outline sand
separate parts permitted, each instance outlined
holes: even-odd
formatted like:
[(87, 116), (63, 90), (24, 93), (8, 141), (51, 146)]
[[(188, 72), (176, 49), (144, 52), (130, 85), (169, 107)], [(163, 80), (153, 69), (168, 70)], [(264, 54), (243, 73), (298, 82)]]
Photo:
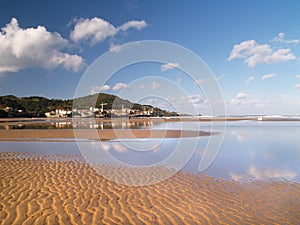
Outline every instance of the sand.
[(56, 141), (68, 141), (68, 139), (75, 142), (74, 137), (83, 138), (93, 140), (106, 140), (118, 138), (170, 138), (189, 137), (206, 136), (211, 134), (203, 131), (195, 131), (173, 130), (161, 130), (139, 129), (107, 129), (103, 130), (89, 129), (75, 129), (76, 135), (74, 135), (73, 129), (50, 129), (46, 130), (32, 129), (27, 129), (23, 130), (0, 130), (0, 141), (27, 141), (44, 141), (42, 139), (59, 139)]
[[(300, 218), (300, 188), (299, 184), (275, 181), (265, 182), (238, 183), (212, 178), (201, 174), (197, 175), (178, 173), (167, 180), (154, 185), (139, 187), (127, 186), (115, 183), (104, 178), (97, 173), (78, 156), (40, 156), (17, 153), (0, 153), (0, 225), (22, 224), (26, 225), (37, 224), (147, 224), (299, 224)], [(120, 176), (127, 176), (124, 171)]]

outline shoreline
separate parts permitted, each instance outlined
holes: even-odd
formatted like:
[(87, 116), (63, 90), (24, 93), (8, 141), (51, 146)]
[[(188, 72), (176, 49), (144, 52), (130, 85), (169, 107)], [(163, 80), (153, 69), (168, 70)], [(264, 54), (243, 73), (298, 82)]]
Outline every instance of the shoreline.
[[(206, 122), (229, 121), (258, 121), (262, 122), (267, 121), (300, 121), (300, 118), (276, 117), (268, 116), (243, 116), (221, 117), (182, 117), (139, 117), (131, 118), (123, 117), (117, 118), (119, 117), (113, 118), (49, 118), (45, 117), (35, 118), (0, 118), (0, 123), (26, 123), (35, 122), (33, 123), (40, 122), (42, 123), (59, 122), (86, 121), (105, 122), (125, 122), (123, 121), (132, 122), (145, 122), (150, 121), (154, 123), (159, 122)], [(260, 117), (264, 120), (259, 120)]]

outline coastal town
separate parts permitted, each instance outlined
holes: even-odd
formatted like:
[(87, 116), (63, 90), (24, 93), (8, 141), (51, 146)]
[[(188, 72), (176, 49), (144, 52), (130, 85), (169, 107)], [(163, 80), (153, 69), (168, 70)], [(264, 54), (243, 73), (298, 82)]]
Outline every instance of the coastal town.
[(37, 96), (27, 97), (18, 97), (10, 95), (6, 96), (0, 96), (0, 118), (28, 118), (37, 117), (60, 118), (74, 117), (77, 118), (89, 118), (93, 117), (98, 118), (123, 117), (131, 118), (134, 117), (153, 117), (174, 116), (178, 116), (181, 114), (177, 112), (172, 112), (149, 105), (144, 105), (130, 102), (112, 95), (100, 94), (98, 95), (102, 98), (99, 102), (97, 98), (96, 105), (93, 98), (97, 97), (96, 95), (83, 97), (73, 102), (73, 100), (49, 99)]
[(50, 111), (45, 113), (45, 116), (49, 118), (71, 117), (79, 117), (83, 118), (92, 117), (100, 118), (107, 117), (143, 117), (155, 116), (154, 112), (154, 108), (150, 106), (146, 106), (142, 107), (142, 110), (137, 109), (127, 108), (122, 105), (121, 109), (104, 109), (103, 106), (108, 103), (102, 103), (102, 108), (90, 107), (86, 109), (74, 109), (70, 110), (66, 109), (58, 109)]

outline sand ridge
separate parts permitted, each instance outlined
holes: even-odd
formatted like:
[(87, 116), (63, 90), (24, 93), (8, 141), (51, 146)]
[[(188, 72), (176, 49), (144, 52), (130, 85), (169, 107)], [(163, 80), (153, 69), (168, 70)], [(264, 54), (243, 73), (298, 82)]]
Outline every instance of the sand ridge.
[(150, 186), (136, 187), (122, 185), (103, 178), (91, 167), (83, 161), (73, 160), (72, 156), (68, 157), (54, 156), (49, 158), (42, 156), (27, 155), (23, 153), (0, 153), (0, 224), (93, 224), (297, 224), (300, 220), (300, 191), (299, 184), (283, 182), (255, 182), (247, 184), (236, 183), (217, 179), (200, 174), (196, 175), (179, 173), (165, 181)]
[(84, 139), (89, 139), (93, 141), (98, 140), (106, 140), (120, 138), (168, 138), (191, 137), (207, 136), (211, 134), (209, 132), (201, 131), (177, 130), (162, 130), (140, 129), (103, 129), (105, 130), (97, 129), (77, 129), (73, 131), (73, 129), (50, 129), (46, 130), (32, 129), (27, 129), (25, 130), (0, 130), (0, 141), (38, 141), (41, 139), (58, 139), (56, 141), (76, 141), (75, 138)]

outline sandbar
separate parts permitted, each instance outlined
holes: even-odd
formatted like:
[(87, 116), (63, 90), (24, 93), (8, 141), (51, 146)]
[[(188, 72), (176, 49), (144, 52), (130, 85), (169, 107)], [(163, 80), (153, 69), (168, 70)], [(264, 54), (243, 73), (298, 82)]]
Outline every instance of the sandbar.
[(44, 139), (57, 139), (57, 141), (62, 141), (75, 140), (75, 138), (81, 139), (98, 140), (107, 140), (119, 138), (171, 138), (190, 137), (207, 136), (211, 134), (208, 132), (200, 131), (178, 130), (162, 130), (140, 129), (106, 129), (102, 130), (98, 129), (77, 129), (73, 131), (73, 129), (49, 129), (45, 130), (33, 129), (22, 129), (18, 130), (0, 130), (0, 141), (38, 141)]

